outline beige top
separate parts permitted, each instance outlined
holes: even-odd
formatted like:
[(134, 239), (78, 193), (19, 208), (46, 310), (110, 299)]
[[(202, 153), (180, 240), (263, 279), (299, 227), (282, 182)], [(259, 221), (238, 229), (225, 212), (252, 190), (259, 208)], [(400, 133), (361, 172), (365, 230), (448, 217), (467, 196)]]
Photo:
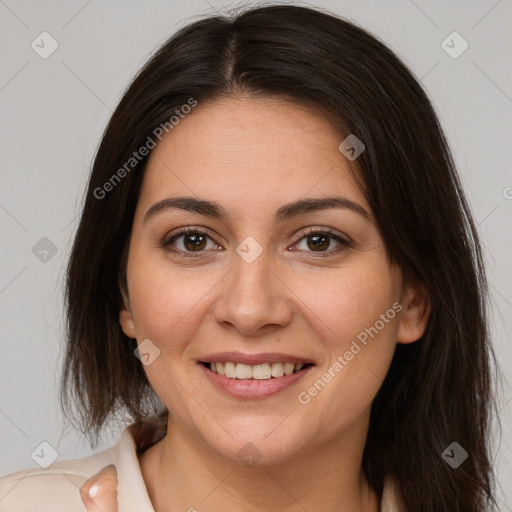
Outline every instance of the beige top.
[[(0, 512), (84, 512), (85, 508), (79, 494), (80, 487), (92, 476), (109, 464), (115, 464), (118, 477), (118, 503), (120, 512), (154, 512), (140, 469), (133, 432), (135, 424), (131, 424), (122, 433), (117, 443), (109, 448), (86, 458), (60, 461), (54, 463), (46, 469), (32, 468), (13, 473), (0, 478)], [(385, 484), (382, 501), (382, 512), (405, 512), (393, 481), (388, 479)]]

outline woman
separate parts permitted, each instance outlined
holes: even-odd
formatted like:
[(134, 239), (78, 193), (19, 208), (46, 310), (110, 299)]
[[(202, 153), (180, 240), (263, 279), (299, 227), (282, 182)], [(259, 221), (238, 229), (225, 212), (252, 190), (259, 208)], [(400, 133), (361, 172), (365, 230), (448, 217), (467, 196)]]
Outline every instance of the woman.
[(8, 510), (23, 510), (36, 501), (42, 510), (51, 501), (49, 488), (66, 493), (51, 510), (69, 510), (85, 493), (99, 488), (86, 479), (110, 463), (116, 468), (118, 510), (195, 511), (301, 510), (344, 511), (484, 511), (495, 505), (488, 439), (491, 410), (491, 351), (486, 322), (486, 282), (478, 237), (444, 135), (425, 92), (398, 58), (373, 36), (345, 20), (305, 7), (275, 6), (247, 10), (230, 19), (213, 16), (185, 27), (156, 53), (133, 81), (112, 117), (97, 153), (67, 273), (68, 341), (63, 384), (63, 404), (72, 417), (69, 397), (78, 404), (78, 425), (93, 443), (110, 416), (126, 410), (133, 420), (114, 447), (86, 459), (59, 462), (44, 471), (18, 472), (3, 479)]

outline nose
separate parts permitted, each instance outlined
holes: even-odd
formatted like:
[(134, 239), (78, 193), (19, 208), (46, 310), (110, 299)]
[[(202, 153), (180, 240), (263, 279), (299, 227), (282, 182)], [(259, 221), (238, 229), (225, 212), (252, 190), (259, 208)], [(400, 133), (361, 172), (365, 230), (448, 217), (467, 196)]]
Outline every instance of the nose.
[(270, 262), (264, 251), (257, 259), (251, 262), (246, 261), (236, 253), (233, 254), (231, 271), (226, 274), (220, 285), (221, 291), (214, 307), (214, 318), (219, 325), (236, 329), (242, 335), (255, 337), (263, 335), (273, 328), (277, 329), (289, 324), (293, 313), (291, 296), (293, 295), (278, 272)]

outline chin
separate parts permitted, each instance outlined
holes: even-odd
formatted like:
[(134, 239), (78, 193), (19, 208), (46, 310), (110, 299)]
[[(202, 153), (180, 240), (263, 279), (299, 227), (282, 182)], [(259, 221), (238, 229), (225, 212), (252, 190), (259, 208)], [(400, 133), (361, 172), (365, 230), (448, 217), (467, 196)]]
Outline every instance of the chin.
[(233, 438), (224, 432), (222, 439), (205, 439), (212, 449), (219, 454), (232, 462), (244, 465), (250, 467), (259, 466), (259, 467), (279, 464), (294, 456), (297, 452), (301, 448), (302, 444), (299, 440), (299, 433), (294, 435), (287, 431), (285, 436), (276, 434), (276, 425), (280, 422), (272, 422), (272, 427), (265, 424), (265, 428), (251, 434), (248, 430), (240, 430), (239, 435), (234, 434)]

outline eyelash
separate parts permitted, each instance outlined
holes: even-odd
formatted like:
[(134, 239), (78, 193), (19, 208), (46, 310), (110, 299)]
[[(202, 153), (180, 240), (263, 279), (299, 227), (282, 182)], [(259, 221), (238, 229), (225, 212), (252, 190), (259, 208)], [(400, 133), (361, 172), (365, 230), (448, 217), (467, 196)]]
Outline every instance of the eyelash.
[[(328, 229), (318, 229), (310, 227), (307, 232), (301, 234), (300, 238), (293, 244), (296, 245), (304, 239), (314, 235), (326, 235), (339, 243), (340, 245), (334, 249), (323, 251), (303, 251), (315, 255), (310, 257), (324, 257), (332, 255), (352, 246), (350, 242)], [(203, 235), (215, 242), (211, 236), (206, 232), (196, 228), (190, 227), (186, 227), (177, 232), (170, 238), (163, 241), (163, 247), (179, 257), (197, 257), (208, 251), (203, 250), (197, 251), (186, 251), (171, 249), (171, 245), (179, 238), (188, 234), (194, 234)]]

